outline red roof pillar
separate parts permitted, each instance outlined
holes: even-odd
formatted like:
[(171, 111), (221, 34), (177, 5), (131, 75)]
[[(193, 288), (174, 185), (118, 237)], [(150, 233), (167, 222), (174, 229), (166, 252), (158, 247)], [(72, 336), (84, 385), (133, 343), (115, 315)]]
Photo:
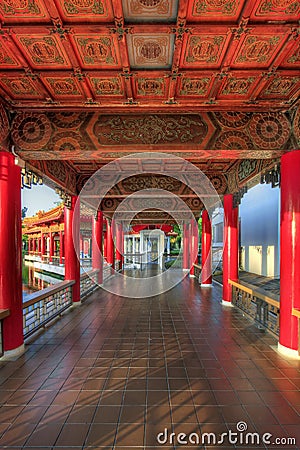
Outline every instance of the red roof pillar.
[(7, 355), (20, 353), (24, 351), (23, 336), (23, 319), (22, 296), (22, 245), (21, 222), (21, 185), (20, 168), (14, 164), (14, 156), (8, 152), (0, 152), (0, 203), (1, 207), (0, 216), (0, 236), (1, 240), (0, 251), (0, 309), (10, 309), (10, 316), (4, 319), (3, 326), (3, 341), (4, 351)]
[(98, 211), (95, 218), (93, 216), (92, 227), (92, 269), (99, 270), (98, 275), (98, 283), (101, 284), (103, 283), (103, 257), (102, 253), (103, 243), (103, 211)]
[(280, 232), (280, 323), (279, 350), (292, 356), (298, 356), (298, 319), (292, 315), (292, 308), (300, 309), (300, 202), (300, 150), (287, 153), (282, 156), (281, 163), (281, 209)]
[(212, 234), (211, 221), (207, 210), (202, 211), (202, 255), (201, 260), (202, 264), (201, 281), (201, 287), (212, 287)]
[(190, 224), (186, 222), (184, 222), (183, 227), (183, 237), (182, 235), (183, 241), (183, 269), (188, 269), (190, 268), (189, 261), (189, 250), (190, 230)]
[(80, 273), (79, 250), (79, 222), (80, 216), (79, 207), (75, 208), (77, 197), (72, 195), (71, 207), (69, 208), (65, 207), (64, 219), (65, 221), (65, 280), (73, 280), (76, 282), (72, 287), (73, 298), (73, 302), (75, 303), (80, 301)]
[(233, 194), (224, 195), (224, 239), (223, 262), (223, 304), (227, 304), (231, 305), (232, 297), (232, 290), (231, 286), (227, 280), (238, 281), (238, 267), (239, 245), (238, 220), (238, 207), (233, 206)]
[(111, 223), (108, 218), (107, 221), (107, 260), (108, 264), (111, 264), (113, 268), (114, 266), (114, 245), (112, 233), (112, 228)]

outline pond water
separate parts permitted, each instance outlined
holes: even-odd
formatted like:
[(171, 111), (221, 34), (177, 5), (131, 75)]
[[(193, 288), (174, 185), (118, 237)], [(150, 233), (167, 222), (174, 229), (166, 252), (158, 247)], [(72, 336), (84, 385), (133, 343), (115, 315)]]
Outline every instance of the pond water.
[(32, 263), (23, 261), (22, 270), (23, 301), (27, 300), (29, 295), (40, 290), (44, 289), (49, 286), (61, 282), (64, 278), (58, 275), (53, 276), (49, 273), (41, 272), (36, 271)]

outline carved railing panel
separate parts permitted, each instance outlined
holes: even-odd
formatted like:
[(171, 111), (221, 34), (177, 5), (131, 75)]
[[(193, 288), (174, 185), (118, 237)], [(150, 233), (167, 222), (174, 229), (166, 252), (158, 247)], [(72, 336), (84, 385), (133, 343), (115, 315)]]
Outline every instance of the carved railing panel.
[(0, 357), (3, 356), (4, 351), (3, 334), (2, 325), (3, 327), (3, 320), (10, 315), (10, 311), (7, 309), (0, 309)]
[(80, 296), (82, 301), (85, 298), (90, 294), (99, 288), (98, 280), (98, 276), (99, 270), (93, 270), (88, 272), (81, 274), (80, 281)]
[(275, 300), (236, 282), (229, 280), (229, 282), (232, 286), (232, 302), (255, 321), (259, 326), (270, 331), (277, 336), (279, 336), (279, 315), (280, 305), (279, 301)]
[(62, 282), (30, 295), (28, 300), (23, 305), (23, 322), (24, 338), (28, 337), (39, 329), (43, 327), (52, 320), (72, 305), (72, 286), (75, 281), (64, 281)]

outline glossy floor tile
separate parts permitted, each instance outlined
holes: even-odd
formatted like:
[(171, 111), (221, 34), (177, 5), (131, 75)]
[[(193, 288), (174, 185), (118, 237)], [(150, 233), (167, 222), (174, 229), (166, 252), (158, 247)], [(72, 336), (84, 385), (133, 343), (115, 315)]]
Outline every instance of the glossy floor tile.
[[(0, 362), (0, 448), (69, 449), (167, 449), (184, 448), (188, 449), (267, 448), (300, 448), (300, 362), (286, 359), (275, 351), (276, 340), (270, 335), (259, 330), (235, 308), (227, 308), (220, 305), (221, 289), (217, 284), (211, 289), (201, 289), (195, 279), (186, 278), (179, 286), (157, 297), (138, 299), (118, 297), (103, 290), (95, 293), (81, 305), (66, 313), (50, 327), (27, 342), (25, 354), (15, 361)], [(296, 438), (296, 443), (287, 439)]]

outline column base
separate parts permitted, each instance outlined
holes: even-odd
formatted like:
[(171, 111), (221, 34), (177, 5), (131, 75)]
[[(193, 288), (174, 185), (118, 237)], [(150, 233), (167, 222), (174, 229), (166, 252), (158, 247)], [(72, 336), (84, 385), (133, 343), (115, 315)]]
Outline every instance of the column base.
[(82, 303), (81, 299), (80, 301), (74, 302), (72, 304), (73, 307), (76, 307), (81, 305)]
[(297, 350), (292, 349), (288, 347), (284, 346), (278, 342), (278, 344), (277, 349), (279, 353), (283, 355), (294, 359), (299, 359), (300, 361), (300, 356)]
[(24, 343), (15, 349), (6, 351), (5, 351), (3, 356), (0, 359), (0, 360), (5, 361), (13, 360), (21, 356), (25, 351), (25, 347)]
[(221, 304), (224, 306), (230, 307), (234, 307), (235, 306), (231, 303), (233, 302), (227, 301), (226, 301), (222, 299)]
[(202, 284), (201, 282), (200, 286), (204, 288), (208, 287), (212, 287), (212, 284)]

